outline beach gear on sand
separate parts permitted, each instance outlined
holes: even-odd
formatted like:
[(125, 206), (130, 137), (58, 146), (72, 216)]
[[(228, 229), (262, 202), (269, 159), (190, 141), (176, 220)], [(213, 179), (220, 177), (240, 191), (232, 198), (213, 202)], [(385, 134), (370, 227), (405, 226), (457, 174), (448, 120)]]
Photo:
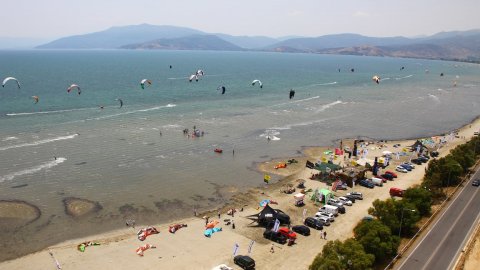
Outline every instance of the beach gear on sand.
[(187, 227), (187, 224), (173, 224), (175, 225), (170, 225), (169, 227), (169, 231), (170, 233), (174, 233), (179, 229), (185, 227)]
[(77, 248), (80, 252), (84, 252), (86, 247), (91, 246), (96, 246), (101, 244), (96, 242), (87, 241), (87, 242), (82, 243), (77, 246)]
[(148, 236), (153, 234), (157, 234), (160, 232), (157, 229), (151, 226), (144, 228), (139, 230), (137, 234), (138, 238), (140, 241), (144, 241)]
[(136, 250), (137, 255), (141, 256), (145, 255), (143, 254), (145, 250), (147, 250), (151, 248), (156, 248), (156, 246), (150, 244), (146, 244), (142, 246), (141, 246), (138, 248)]
[(204, 226), (208, 229), (211, 229), (215, 227), (219, 222), (220, 221), (214, 220), (212, 221), (206, 224), (208, 225)]
[(287, 164), (285, 163), (280, 163), (274, 166), (275, 169), (283, 168), (286, 168), (287, 166)]
[(222, 228), (210, 228), (212, 229), (208, 229), (204, 231), (204, 235), (207, 237), (211, 237), (211, 236), (213, 233), (222, 231)]
[(224, 151), (221, 149), (217, 148), (213, 150), (215, 151), (214, 152), (218, 153), (222, 153)]

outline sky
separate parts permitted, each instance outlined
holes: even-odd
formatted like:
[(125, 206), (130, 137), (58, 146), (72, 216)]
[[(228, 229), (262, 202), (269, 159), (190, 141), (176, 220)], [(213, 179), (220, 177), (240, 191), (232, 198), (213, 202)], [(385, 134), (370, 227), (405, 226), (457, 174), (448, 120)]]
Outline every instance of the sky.
[(423, 35), (429, 35), (443, 31), (480, 29), (480, 21), (478, 13), (480, 9), (480, 0), (322, 0), (160, 0), (1, 0), (2, 12), (0, 19), (0, 37), (53, 39), (73, 35), (102, 31), (111, 27), (146, 23), (157, 25), (170, 25), (188, 27), (206, 32), (239, 35), (280, 37), (289, 36), (307, 36), (312, 37), (330, 34), (351, 33), (380, 37), (391, 36), (402, 36), (411, 37)]

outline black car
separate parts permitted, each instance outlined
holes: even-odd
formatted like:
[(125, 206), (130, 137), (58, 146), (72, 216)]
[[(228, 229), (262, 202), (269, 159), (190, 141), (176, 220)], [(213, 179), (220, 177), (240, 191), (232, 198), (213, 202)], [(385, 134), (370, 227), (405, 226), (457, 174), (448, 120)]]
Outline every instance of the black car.
[(293, 231), (304, 236), (306, 236), (310, 235), (310, 230), (307, 226), (303, 225), (297, 225), (292, 227), (292, 231)]
[(389, 174), (383, 174), (380, 176), (388, 180), (393, 181), (394, 179), (393, 175)]
[(347, 198), (348, 199), (353, 203), (355, 203), (355, 199), (356, 201), (357, 197), (353, 195), (344, 195), (343, 197)]
[(477, 180), (472, 181), (472, 186), (480, 186), (480, 180), (477, 179)]
[(247, 270), (255, 269), (255, 262), (251, 257), (244, 255), (238, 255), (234, 257), (234, 263), (241, 267), (242, 269)]
[(319, 220), (312, 217), (307, 217), (304, 222), (305, 225), (312, 228), (319, 230), (323, 229), (323, 223)]
[(358, 183), (361, 187), (362, 186), (372, 189), (374, 188), (374, 184), (371, 182), (365, 179), (360, 180)]
[(281, 234), (280, 232), (276, 232), (272, 230), (266, 230), (263, 234), (264, 238), (269, 239), (272, 241), (282, 244), (284, 244), (287, 242), (287, 238), (286, 236)]
[(412, 159), (411, 162), (417, 165), (421, 165), (423, 162), (421, 160), (417, 159)]

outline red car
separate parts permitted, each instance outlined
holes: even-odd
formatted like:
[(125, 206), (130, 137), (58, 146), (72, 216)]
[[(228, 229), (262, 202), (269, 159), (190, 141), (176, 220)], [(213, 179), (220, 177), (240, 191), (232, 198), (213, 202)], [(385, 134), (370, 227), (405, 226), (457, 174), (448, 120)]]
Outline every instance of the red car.
[(280, 227), (282, 228), (279, 228), (278, 232), (283, 235), (285, 236), (289, 239), (296, 239), (296, 233), (292, 231), (285, 227)]
[(393, 176), (395, 178), (397, 178), (397, 174), (391, 171), (385, 171), (385, 174), (389, 174)]

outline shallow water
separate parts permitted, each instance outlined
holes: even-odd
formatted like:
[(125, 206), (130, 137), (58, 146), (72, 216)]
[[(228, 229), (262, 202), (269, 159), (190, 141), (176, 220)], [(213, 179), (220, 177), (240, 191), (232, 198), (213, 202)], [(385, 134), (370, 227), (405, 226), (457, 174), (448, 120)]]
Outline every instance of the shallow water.
[[(11, 258), (62, 240), (122, 227), (126, 218), (134, 218), (144, 224), (192, 215), (194, 207), (200, 210), (218, 206), (232, 195), (225, 190), (241, 190), (261, 184), (264, 177), (253, 169), (252, 163), (268, 160), (273, 157), (295, 155), (302, 146), (331, 144), (335, 139), (357, 136), (392, 139), (435, 135), (461, 126), (480, 114), (480, 66), (471, 64), (424, 60), (302, 54), (286, 54), (243, 52), (137, 51), (0, 51), (0, 77), (14, 76), (20, 80), (22, 89), (8, 83), (0, 92), (0, 200), (25, 200), (39, 207), (42, 213), (40, 219), (12, 233), (11, 229), (0, 230), (1, 245), (6, 248), (14, 243), (24, 248), (0, 254), (0, 258)], [(80, 219), (66, 216), (62, 202), (64, 197), (75, 197), (98, 201), (104, 208), (97, 213)], [(202, 138), (188, 138), (181, 133), (184, 128), (192, 130), (194, 126), (206, 133)], [(187, 76), (202, 68), (206, 75), (197, 82), (188, 83)], [(81, 95), (66, 92), (66, 87), (75, 82), (83, 89)], [(142, 91), (139, 81), (145, 77), (153, 83)], [(250, 85), (253, 79), (260, 79), (264, 85), (263, 89)], [(383, 80), (378, 85), (371, 81), (372, 75), (379, 75)], [(290, 88), (296, 89), (295, 97), (289, 101), (288, 96)], [(217, 89), (221, 84), (227, 88), (224, 96)], [(39, 104), (33, 104), (32, 95), (40, 96)], [(213, 148), (223, 148), (223, 154), (214, 153)], [(125, 105), (120, 109), (117, 98), (121, 98)]]

